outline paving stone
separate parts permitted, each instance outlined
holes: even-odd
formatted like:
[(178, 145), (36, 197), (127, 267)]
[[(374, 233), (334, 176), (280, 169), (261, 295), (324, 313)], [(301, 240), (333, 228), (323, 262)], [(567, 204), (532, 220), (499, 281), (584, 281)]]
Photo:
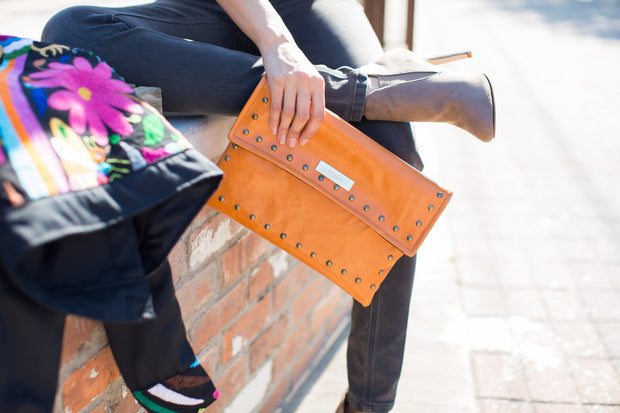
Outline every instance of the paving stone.
[(540, 295), (539, 291), (529, 289), (525, 290), (507, 289), (503, 291), (503, 295), (508, 314), (512, 316), (522, 317), (535, 320), (544, 320), (548, 319), (548, 313)]
[(593, 262), (589, 261), (585, 263), (576, 263), (571, 266), (570, 270), (575, 286), (581, 291), (603, 291), (607, 292), (616, 290), (616, 285), (614, 280), (615, 276), (620, 273), (620, 267)]
[(620, 406), (609, 406), (595, 405), (593, 406), (585, 406), (585, 412), (588, 413), (620, 413)]
[(588, 413), (620, 413), (620, 406), (610, 406), (594, 405), (592, 406), (585, 406), (585, 412)]
[(541, 289), (572, 291), (575, 290), (575, 281), (570, 272), (570, 264), (563, 262), (537, 262), (532, 264), (533, 277), (537, 286)]
[(471, 342), (471, 350), (475, 352), (485, 352), (489, 353), (496, 352), (511, 353), (516, 352), (516, 348), (517, 344), (510, 330), (510, 326), (503, 317), (471, 317), (468, 322), (470, 342)]
[(538, 285), (535, 279), (533, 267), (527, 260), (511, 259), (506, 259), (498, 263), (496, 275), (498, 282), (504, 289), (513, 288), (532, 288)]
[(582, 292), (581, 295), (588, 312), (593, 320), (601, 322), (620, 322), (620, 293), (613, 292)]
[(504, 400), (492, 399), (478, 399), (479, 413), (535, 413), (533, 406), (527, 402), (521, 402)]
[(472, 362), (476, 386), (476, 395), (480, 398), (491, 398), (521, 400), (528, 400), (528, 395), (522, 368), (519, 359), (507, 354), (472, 353)]
[(569, 363), (576, 381), (581, 399), (583, 403), (604, 404), (616, 404), (620, 405), (620, 380), (612, 362), (608, 360), (584, 359), (570, 359)]
[[(598, 333), (596, 326), (590, 323), (554, 323), (552, 327), (554, 331), (558, 336), (564, 351), (567, 357), (600, 358), (607, 358), (609, 355)], [(612, 341), (620, 345), (620, 333), (619, 331), (617, 340)], [(620, 324), (615, 327), (620, 329)]]
[(601, 339), (609, 352), (610, 357), (618, 359), (620, 358), (620, 323), (597, 323), (596, 326), (601, 336)]
[(588, 315), (582, 304), (579, 296), (576, 292), (570, 291), (543, 291), (542, 293), (544, 302), (547, 306), (550, 315), (550, 319), (554, 321), (567, 321), (581, 322), (589, 320)]
[(542, 361), (529, 361), (524, 363), (526, 381), (530, 396), (532, 401), (575, 403), (579, 402), (579, 396), (577, 392), (576, 384), (572, 376), (569, 368), (563, 363), (550, 363), (546, 360)]
[(583, 407), (578, 404), (572, 404), (550, 403), (533, 403), (533, 407), (536, 413), (583, 413)]
[(464, 286), (462, 290), (465, 312), (470, 316), (502, 316), (506, 314), (505, 304), (500, 291), (493, 288), (488, 288), (470, 287)]

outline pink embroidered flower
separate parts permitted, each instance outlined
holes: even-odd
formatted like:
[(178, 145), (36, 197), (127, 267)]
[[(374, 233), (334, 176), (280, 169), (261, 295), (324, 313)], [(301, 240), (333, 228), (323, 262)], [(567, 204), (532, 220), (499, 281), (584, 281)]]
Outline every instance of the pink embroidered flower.
[(130, 135), (133, 131), (133, 127), (121, 111), (137, 114), (143, 113), (143, 107), (124, 94), (132, 92), (132, 88), (122, 81), (112, 78), (112, 68), (102, 61), (93, 68), (86, 58), (76, 57), (73, 61), (73, 65), (56, 62), (50, 63), (47, 70), (30, 74), (29, 78), (33, 86), (44, 88), (63, 88), (52, 93), (48, 99), (49, 106), (60, 111), (69, 111), (69, 123), (71, 127), (77, 134), (81, 135), (88, 129), (95, 138), (98, 145), (105, 146), (108, 142), (108, 131), (106, 126), (115, 133), (121, 136)]

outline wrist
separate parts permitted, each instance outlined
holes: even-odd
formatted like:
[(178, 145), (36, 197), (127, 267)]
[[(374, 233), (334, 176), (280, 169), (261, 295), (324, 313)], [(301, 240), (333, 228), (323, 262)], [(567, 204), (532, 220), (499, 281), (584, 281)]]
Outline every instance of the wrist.
[(268, 54), (277, 53), (277, 51), (281, 46), (292, 42), (285, 33), (280, 32), (282, 31), (267, 29), (262, 32), (260, 37), (257, 39), (256, 44), (262, 56), (264, 56)]

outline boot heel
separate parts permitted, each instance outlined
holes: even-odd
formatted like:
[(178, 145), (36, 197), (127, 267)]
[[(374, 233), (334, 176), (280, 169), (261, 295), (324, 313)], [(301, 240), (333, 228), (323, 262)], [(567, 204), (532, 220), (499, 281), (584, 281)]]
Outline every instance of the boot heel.
[(454, 61), (473, 57), (471, 51), (465, 51), (462, 52), (446, 55), (432, 57), (425, 60), (428, 62), (437, 65), (443, 64)]

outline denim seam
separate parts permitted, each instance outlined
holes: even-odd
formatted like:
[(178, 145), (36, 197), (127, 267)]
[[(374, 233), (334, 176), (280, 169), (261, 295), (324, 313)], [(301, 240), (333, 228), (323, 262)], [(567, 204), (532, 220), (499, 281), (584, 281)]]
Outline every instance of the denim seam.
[(353, 98), (352, 109), (351, 117), (350, 118), (352, 122), (361, 122), (363, 115), (366, 101), (367, 81), (367, 77), (362, 73), (358, 72), (354, 72), (355, 78), (355, 85), (356, 85)]

